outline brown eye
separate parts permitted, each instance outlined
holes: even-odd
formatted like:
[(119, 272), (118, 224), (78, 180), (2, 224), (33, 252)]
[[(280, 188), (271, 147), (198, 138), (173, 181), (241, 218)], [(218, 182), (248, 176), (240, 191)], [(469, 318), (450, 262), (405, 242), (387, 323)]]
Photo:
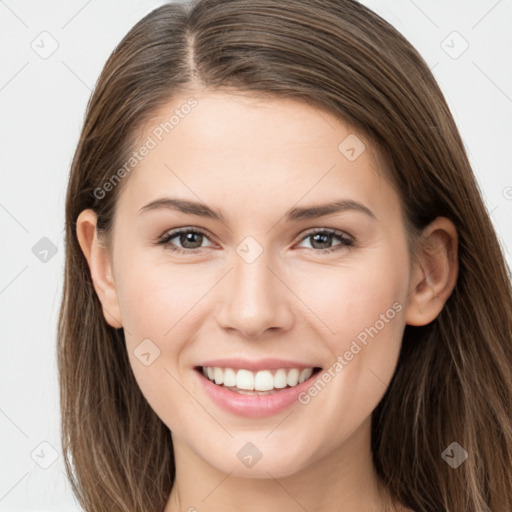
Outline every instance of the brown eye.
[[(334, 230), (324, 229), (322, 230), (316, 230), (308, 233), (303, 237), (301, 241), (310, 239), (311, 249), (315, 250), (333, 251), (345, 247), (353, 245), (353, 239), (348, 237), (344, 233)], [(333, 239), (337, 239), (340, 243), (333, 246)]]
[[(208, 246), (203, 246), (203, 242), (209, 239), (205, 232), (197, 228), (180, 228), (167, 233), (160, 238), (156, 243), (165, 246), (169, 251), (185, 254), (193, 254)], [(343, 248), (352, 246), (354, 242), (353, 238), (349, 237), (340, 231), (328, 229), (317, 229), (307, 233), (306, 235), (302, 237), (301, 242), (310, 238), (311, 248), (306, 248), (318, 252), (332, 252)], [(334, 240), (338, 240), (340, 242), (332, 246)]]
[[(191, 253), (198, 252), (203, 246), (203, 241), (207, 238), (206, 234), (196, 228), (181, 228), (165, 234), (157, 243), (157, 245), (164, 245), (169, 250), (181, 253)], [(178, 241), (170, 242), (175, 239)], [(181, 246), (176, 246), (177, 243)]]
[(180, 244), (185, 248), (191, 249), (195, 249), (201, 247), (203, 239), (203, 235), (200, 233), (189, 231), (191, 232), (184, 232), (177, 234), (174, 238), (178, 237)]

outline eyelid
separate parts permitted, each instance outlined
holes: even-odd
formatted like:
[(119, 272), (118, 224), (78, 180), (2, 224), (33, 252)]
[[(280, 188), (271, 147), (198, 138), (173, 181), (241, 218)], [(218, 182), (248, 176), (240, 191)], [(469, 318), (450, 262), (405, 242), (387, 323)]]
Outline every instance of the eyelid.
[(355, 238), (347, 232), (338, 229), (323, 227), (325, 228), (311, 228), (300, 234), (298, 241), (301, 241), (311, 235), (318, 233), (325, 233), (335, 235), (348, 241), (354, 242)]
[[(174, 238), (178, 235), (185, 232), (196, 232), (203, 235), (211, 241), (212, 237), (205, 229), (194, 226), (185, 226), (178, 228), (172, 229), (165, 231), (162, 235), (158, 237), (154, 243), (157, 245), (164, 244), (166, 239), (170, 239)], [(193, 252), (195, 249), (190, 249), (186, 252)]]
[[(348, 247), (352, 246), (355, 242), (355, 238), (347, 232), (338, 229), (323, 227), (314, 227), (300, 233), (300, 235), (294, 240), (294, 245), (303, 241), (309, 237), (319, 233), (323, 233), (335, 236), (342, 240), (341, 244), (323, 250), (326, 252), (335, 252), (339, 246)], [(154, 243), (157, 245), (164, 245), (168, 244), (170, 240), (182, 233), (193, 232), (201, 234), (211, 241), (211, 236), (205, 229), (194, 226), (185, 226), (178, 228), (172, 229), (165, 232)], [(169, 250), (183, 253), (196, 254), (203, 251), (207, 247), (202, 247), (194, 249), (183, 249), (179, 247), (174, 247)], [(322, 249), (306, 248), (314, 252), (321, 252)]]

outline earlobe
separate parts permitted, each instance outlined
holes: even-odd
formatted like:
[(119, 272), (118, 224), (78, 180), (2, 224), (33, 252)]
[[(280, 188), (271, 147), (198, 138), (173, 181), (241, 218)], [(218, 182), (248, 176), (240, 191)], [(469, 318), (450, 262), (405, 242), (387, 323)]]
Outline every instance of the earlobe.
[(88, 209), (81, 212), (78, 217), (76, 223), (76, 231), (78, 240), (89, 267), (94, 288), (103, 308), (103, 312), (106, 322), (111, 326), (115, 328), (122, 328), (122, 322), (115, 284), (113, 277), (111, 259), (108, 248), (103, 245), (99, 239), (96, 228), (97, 220), (97, 215), (93, 210)]
[(410, 325), (419, 326), (425, 325), (431, 322), (438, 316), (452, 292), (456, 284), (458, 272), (458, 237), (456, 227), (448, 218), (438, 217), (424, 229), (413, 267), (406, 314), (406, 323)]

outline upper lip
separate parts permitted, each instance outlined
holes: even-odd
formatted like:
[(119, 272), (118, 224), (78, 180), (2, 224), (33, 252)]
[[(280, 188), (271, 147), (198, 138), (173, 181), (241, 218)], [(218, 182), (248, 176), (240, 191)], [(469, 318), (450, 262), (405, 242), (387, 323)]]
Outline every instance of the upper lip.
[(205, 367), (215, 367), (239, 369), (245, 369), (253, 371), (277, 369), (282, 368), (295, 368), (299, 369), (310, 368), (315, 368), (320, 366), (313, 364), (307, 364), (295, 361), (273, 358), (267, 358), (255, 360), (251, 360), (240, 358), (219, 359), (204, 361), (198, 366)]

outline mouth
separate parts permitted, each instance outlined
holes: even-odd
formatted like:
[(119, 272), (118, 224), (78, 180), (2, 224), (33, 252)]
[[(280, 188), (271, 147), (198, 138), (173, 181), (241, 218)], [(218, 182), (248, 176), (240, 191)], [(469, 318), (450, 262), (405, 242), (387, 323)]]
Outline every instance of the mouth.
[(299, 386), (307, 381), (311, 380), (321, 371), (320, 367), (273, 368), (271, 369), (251, 370), (244, 368), (238, 368), (214, 366), (196, 366), (195, 370), (215, 385), (228, 391), (243, 395), (264, 396), (279, 393)]

